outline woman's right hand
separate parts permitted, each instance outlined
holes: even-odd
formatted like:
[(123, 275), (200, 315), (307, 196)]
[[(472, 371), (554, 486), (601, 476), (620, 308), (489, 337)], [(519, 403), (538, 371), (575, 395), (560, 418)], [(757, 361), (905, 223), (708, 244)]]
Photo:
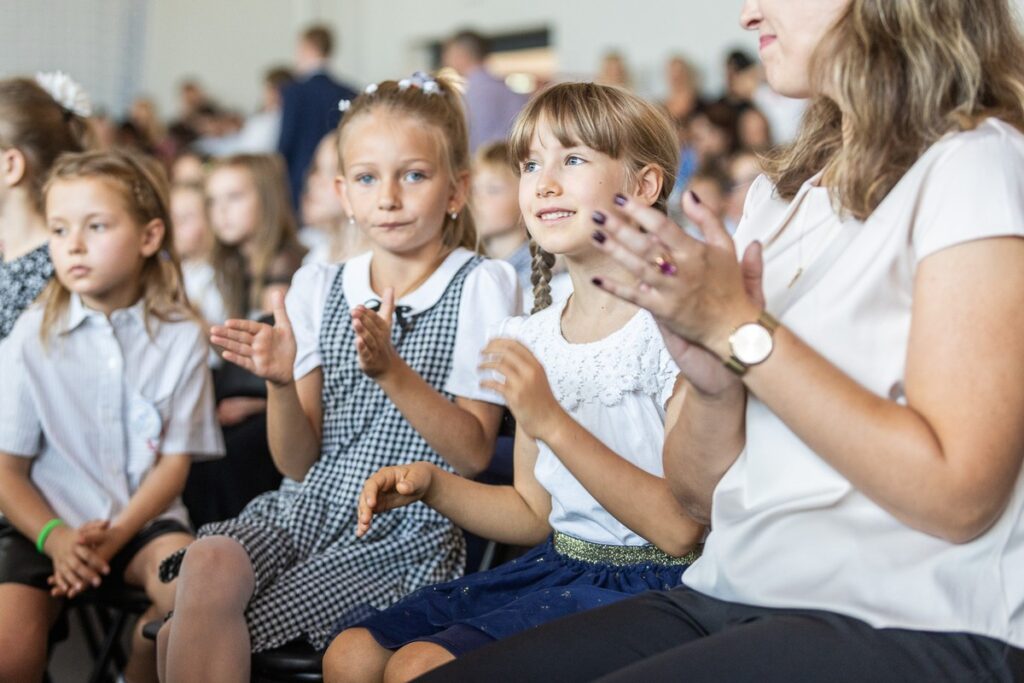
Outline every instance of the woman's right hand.
[(72, 598), (90, 588), (99, 587), (104, 576), (110, 572), (109, 565), (89, 546), (78, 542), (78, 534), (76, 530), (62, 525), (53, 529), (47, 538), (43, 550), (52, 560), (54, 573), (49, 580), (52, 596)]
[(405, 506), (422, 499), (427, 493), (432, 482), (434, 466), (426, 462), (417, 462), (406, 465), (386, 467), (381, 469), (366, 480), (358, 503), (358, 522), (356, 535), (361, 538), (369, 529), (374, 515), (396, 508)]
[(283, 386), (291, 383), (294, 377), (293, 370), (297, 349), (293, 331), (285, 309), (283, 293), (277, 293), (274, 298), (273, 313), (275, 322), (273, 326), (255, 321), (239, 319), (229, 319), (224, 325), (211, 327), (211, 343), (223, 349), (223, 358), (276, 385)]
[[(700, 245), (663, 214), (648, 207), (634, 207), (630, 205), (621, 210), (641, 216), (645, 231), (640, 231), (608, 216), (608, 222), (603, 228), (610, 235), (598, 245), (622, 265), (637, 272), (639, 283), (636, 287), (626, 287), (603, 278), (599, 286), (613, 294), (647, 309), (655, 316), (665, 344), (684, 377), (693, 388), (705, 396), (717, 398), (733, 392), (740, 394), (743, 388), (741, 381), (727, 369), (718, 355), (675, 331), (676, 324), (672, 302), (688, 299), (685, 280), (674, 271), (657, 273), (649, 258), (650, 253), (671, 254), (675, 249), (685, 250), (688, 244)], [(689, 219), (704, 235), (706, 250), (736, 258), (733, 241), (720, 219), (699, 202), (693, 193), (687, 193), (683, 202), (683, 209)], [(753, 242), (745, 250), (739, 264), (742, 289), (748, 302), (761, 311), (765, 305), (762, 285), (763, 265), (761, 243)], [(655, 276), (643, 279), (642, 272), (655, 270)]]

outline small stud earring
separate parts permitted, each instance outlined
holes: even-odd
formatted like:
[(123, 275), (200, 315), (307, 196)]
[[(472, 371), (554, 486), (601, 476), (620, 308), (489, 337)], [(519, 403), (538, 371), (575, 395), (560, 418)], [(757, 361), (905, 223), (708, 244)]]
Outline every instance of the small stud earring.
[(452, 211), (450, 214), (450, 216), (453, 221), (457, 220), (458, 216), (458, 212)]
[(348, 221), (349, 225), (350, 225), (354, 226), (356, 223), (354, 216), (349, 216)]

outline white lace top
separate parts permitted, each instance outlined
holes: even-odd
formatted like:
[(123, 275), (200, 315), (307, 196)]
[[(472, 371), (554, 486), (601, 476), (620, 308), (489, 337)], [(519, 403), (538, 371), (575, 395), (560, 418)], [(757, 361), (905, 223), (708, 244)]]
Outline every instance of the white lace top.
[[(678, 369), (665, 348), (654, 320), (647, 311), (640, 311), (622, 328), (596, 342), (575, 344), (564, 340), (560, 323), (565, 301), (527, 318), (511, 318), (503, 324), (498, 336), (515, 337), (531, 350), (545, 369), (555, 398), (572, 417), (617, 454), (646, 471), (662, 477), (662, 450), (664, 435), (665, 404), (672, 394)], [(554, 529), (591, 542), (612, 545), (643, 545), (649, 542), (623, 525), (601, 506), (575, 478), (545, 443), (538, 442), (539, 452), (534, 475), (553, 498), (549, 522)]]

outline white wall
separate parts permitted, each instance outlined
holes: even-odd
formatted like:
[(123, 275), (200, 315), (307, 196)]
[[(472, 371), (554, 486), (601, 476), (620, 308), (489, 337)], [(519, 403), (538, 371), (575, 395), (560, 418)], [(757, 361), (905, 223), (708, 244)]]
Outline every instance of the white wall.
[[(341, 57), (351, 71), (373, 81), (407, 72), (423, 65), (417, 62), (422, 46), (459, 28), (472, 27), (488, 34), (549, 26), (562, 73), (583, 78), (593, 74), (604, 51), (614, 47), (623, 52), (641, 88), (661, 86), (663, 61), (672, 53), (682, 52), (712, 77), (707, 85), (716, 90), (723, 54), (733, 46), (744, 46), (756, 53), (756, 39), (739, 28), (738, 18), (742, 0), (646, 0), (630, 2), (615, 0), (522, 0), (512, 3), (505, 0), (387, 0), (339, 0), (340, 29), (346, 36)], [(354, 24), (359, 30), (345, 30)]]
[(142, 91), (156, 99), (163, 117), (171, 117), (177, 110), (176, 87), (183, 78), (196, 77), (216, 99), (244, 111), (250, 111), (259, 105), (262, 74), (271, 65), (291, 63), (296, 25), (301, 25), (303, 18), (298, 12), (299, 3), (282, 0), (152, 0), (148, 6), (142, 79)]
[(602, 53), (613, 46), (625, 53), (641, 87), (660, 85), (662, 64), (669, 53), (682, 52), (699, 64), (712, 78), (708, 85), (716, 89), (723, 54), (735, 44), (756, 50), (754, 39), (739, 28), (737, 19), (742, 0), (644, 0), (643, 5), (612, 0), (297, 0), (153, 0), (148, 6), (143, 85), (167, 114), (173, 113), (175, 85), (186, 75), (198, 75), (211, 92), (227, 104), (248, 111), (258, 102), (261, 73), (269, 65), (290, 60), (296, 34), (307, 24), (318, 19), (334, 25), (341, 44), (334, 61), (335, 71), (358, 85), (397, 76), (428, 66), (424, 46), (464, 26), (495, 33), (549, 27), (562, 72), (579, 78), (593, 74)]
[(734, 45), (756, 50), (755, 39), (737, 26), (742, 0), (367, 0), (0, 0), (0, 76), (61, 67), (88, 75), (81, 78), (100, 103), (119, 111), (137, 90), (155, 97), (164, 116), (174, 115), (176, 86), (183, 77), (195, 75), (224, 103), (247, 112), (259, 103), (261, 74), (268, 66), (291, 61), (295, 37), (302, 27), (317, 19), (334, 25), (342, 43), (333, 67), (356, 85), (400, 75), (428, 66), (424, 46), (462, 27), (474, 27), (484, 32), (502, 32), (549, 27), (562, 72), (575, 78), (592, 75), (603, 51), (616, 47), (625, 53), (641, 90), (655, 95), (660, 90), (662, 65), (669, 54), (681, 51), (705, 72), (707, 90), (719, 90), (723, 54)]
[(92, 96), (95, 102), (119, 110), (130, 100), (141, 78), (140, 55), (144, 49), (143, 38), (147, 5), (141, 0), (0, 0), (0, 78), (22, 75), (31, 76), (40, 71), (62, 70), (70, 73)]

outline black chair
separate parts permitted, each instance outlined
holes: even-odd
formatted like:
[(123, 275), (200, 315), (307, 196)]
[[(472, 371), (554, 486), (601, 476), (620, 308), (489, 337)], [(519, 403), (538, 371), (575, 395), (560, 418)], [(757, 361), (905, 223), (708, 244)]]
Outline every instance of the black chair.
[(297, 640), (277, 648), (254, 654), (252, 658), (252, 683), (319, 683), (323, 682), (322, 671), (322, 654), (304, 641)]
[(88, 591), (73, 599), (68, 605), (70, 612), (76, 615), (93, 662), (88, 681), (92, 683), (103, 683), (116, 680), (126, 664), (128, 656), (123, 644), (127, 629), (134, 623), (135, 619), (149, 608), (150, 602), (144, 591), (138, 588), (129, 586), (110, 586), (104, 583), (100, 588)]
[[(253, 654), (251, 677), (252, 683), (322, 683), (322, 654), (304, 641), (297, 640), (275, 649)], [(143, 628), (143, 637), (154, 641), (163, 623), (162, 619), (147, 623)]]

